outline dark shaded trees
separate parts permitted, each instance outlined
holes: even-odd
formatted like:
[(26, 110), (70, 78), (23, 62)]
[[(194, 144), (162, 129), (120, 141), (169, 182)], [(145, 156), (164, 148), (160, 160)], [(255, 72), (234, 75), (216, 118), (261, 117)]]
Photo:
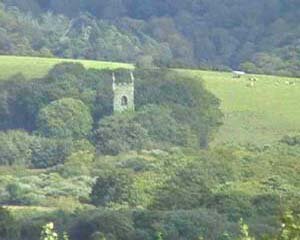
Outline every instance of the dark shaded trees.
[(117, 155), (117, 154), (131, 150), (140, 150), (147, 147), (149, 143), (149, 137), (146, 129), (142, 127), (139, 123), (132, 120), (130, 116), (124, 116), (120, 115), (118, 116), (106, 117), (100, 121), (99, 128), (95, 132), (94, 137), (98, 153), (101, 154)]
[(37, 121), (38, 128), (38, 132), (42, 135), (46, 137), (67, 138), (79, 139), (87, 137), (92, 129), (92, 118), (90, 112), (88, 108), (82, 101), (69, 98), (63, 98), (53, 102), (44, 108), (40, 110)]
[[(0, 7), (1, 15), (0, 20), (1, 30), (0, 53), (7, 54), (50, 56), (54, 55), (60, 57), (96, 59), (131, 62), (148, 66), (156, 65), (161, 66), (190, 67), (198, 67), (214, 69), (221, 69), (240, 68), (252, 72), (299, 76), (299, 27), (297, 23), (299, 16), (299, 3), (279, 0), (260, 0), (236, 2), (228, 0), (175, 1), (165, 0), (160, 1), (120, 0), (101, 1), (89, 0), (85, 1), (77, 0), (47, 0), (43, 1), (35, 0), (18, 1), (14, 0), (4, 0), (5, 5)], [(256, 67), (249, 68), (245, 63), (251, 62)], [(23, 13), (31, 12), (33, 17)], [(18, 7), (21, 11), (16, 10), (13, 6)]]
[(2, 239), (16, 239), (20, 236), (18, 236), (19, 232), (17, 231), (18, 229), (17, 223), (12, 215), (9, 210), (6, 209), (2, 207), (0, 207), (0, 235)]

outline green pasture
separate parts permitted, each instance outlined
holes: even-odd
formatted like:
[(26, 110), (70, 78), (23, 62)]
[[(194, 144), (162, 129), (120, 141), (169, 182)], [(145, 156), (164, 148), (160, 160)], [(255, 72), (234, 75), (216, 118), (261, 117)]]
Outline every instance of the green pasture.
[[(216, 136), (215, 143), (231, 142), (234, 143), (250, 143), (267, 144), (279, 139), (284, 135), (293, 135), (300, 134), (300, 109), (299, 105), (300, 99), (300, 79), (291, 78), (276, 76), (254, 75), (247, 74), (239, 78), (233, 78), (232, 73), (204, 71), (190, 70), (180, 70), (193, 76), (201, 78), (205, 80), (205, 84), (209, 90), (215, 94), (221, 101), (222, 110), (225, 115), (224, 124), (220, 130), (219, 134)], [(254, 78), (258, 81), (251, 88), (249, 78)]]
[(28, 79), (42, 77), (47, 74), (48, 71), (55, 65), (62, 62), (79, 62), (83, 64), (86, 68), (105, 69), (128, 68), (134, 68), (131, 64), (111, 62), (106, 62), (87, 60), (76, 60), (68, 59), (48, 58), (29, 57), (15, 56), (0, 56), (0, 80), (6, 79), (16, 74), (21, 73)]
[[(287, 134), (291, 135), (300, 134), (300, 94), (300, 79), (276, 76), (254, 75), (245, 75), (240, 78), (233, 78), (232, 73), (194, 70), (177, 70), (183, 73), (199, 78), (203, 79), (207, 88), (215, 94), (221, 101), (221, 106), (224, 113), (224, 124), (221, 128), (215, 139), (215, 143), (250, 143), (267, 144), (277, 140)], [(27, 79), (44, 76), (52, 66), (58, 63), (65, 62), (80, 62), (87, 68), (103, 69), (128, 68), (133, 68), (133, 65), (124, 63), (103, 62), (86, 60), (78, 60), (47, 58), (0, 56), (0, 79), (5, 79), (19, 73), (23, 73)], [(255, 77), (257, 80), (253, 87), (248, 86), (250, 77)], [(286, 82), (293, 82), (296, 84), (290, 85)]]

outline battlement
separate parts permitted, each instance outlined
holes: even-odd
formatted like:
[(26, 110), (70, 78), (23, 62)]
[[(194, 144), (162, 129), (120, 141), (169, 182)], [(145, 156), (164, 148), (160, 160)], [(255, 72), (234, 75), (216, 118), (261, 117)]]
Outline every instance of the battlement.
[(134, 81), (135, 81), (133, 73), (131, 71), (130, 76), (130, 82), (121, 82), (117, 83), (116, 80), (115, 73), (112, 73), (112, 81), (113, 81), (112, 85), (114, 96), (114, 104), (113, 102), (114, 108), (114, 112), (122, 112), (130, 110), (130, 111), (134, 111)]
[(131, 86), (134, 84), (132, 83), (123, 82), (121, 83), (115, 83), (116, 86)]

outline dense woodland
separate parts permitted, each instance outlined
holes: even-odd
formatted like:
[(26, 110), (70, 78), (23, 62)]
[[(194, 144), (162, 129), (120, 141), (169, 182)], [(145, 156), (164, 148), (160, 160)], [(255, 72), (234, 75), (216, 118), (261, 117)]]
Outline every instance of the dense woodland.
[(300, 76), (300, 28), (299, 24), (300, 14), (300, 2), (287, 0), (241, 0), (237, 1), (225, 0), (187, 0), (183, 1), (165, 0), (111, 0), (107, 1), (99, 0), (2, 0), (0, 19), (0, 54), (6, 54), (52, 56), (132, 62), (145, 67), (154, 66), (191, 67), (215, 69), (240, 69), (250, 72)]

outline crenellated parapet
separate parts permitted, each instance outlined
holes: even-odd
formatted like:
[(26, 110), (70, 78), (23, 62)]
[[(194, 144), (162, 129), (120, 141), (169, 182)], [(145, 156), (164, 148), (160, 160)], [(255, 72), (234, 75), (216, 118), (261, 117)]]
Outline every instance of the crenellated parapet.
[(135, 107), (134, 106), (134, 81), (135, 81), (133, 73), (131, 71), (130, 76), (130, 82), (117, 82), (116, 79), (115, 73), (112, 73), (112, 81), (113, 81), (112, 85), (114, 96), (114, 112), (134, 111)]

